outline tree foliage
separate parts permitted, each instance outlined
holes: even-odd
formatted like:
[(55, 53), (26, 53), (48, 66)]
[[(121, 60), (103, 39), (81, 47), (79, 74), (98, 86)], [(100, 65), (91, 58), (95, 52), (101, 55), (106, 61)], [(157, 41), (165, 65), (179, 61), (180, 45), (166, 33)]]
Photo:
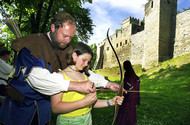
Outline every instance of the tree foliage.
[(89, 16), (90, 15), (89, 10), (89, 9), (82, 8), (82, 4), (86, 2), (92, 3), (92, 0), (1, 0), (0, 3), (0, 12), (3, 18), (4, 19), (0, 20), (2, 24), (5, 24), (5, 20), (9, 18), (12, 18), (16, 20), (23, 36), (31, 33), (48, 32), (50, 29), (50, 22), (52, 18), (56, 13), (60, 11), (64, 11), (68, 12), (76, 19), (77, 27), (77, 32), (76, 34), (79, 39), (85, 42), (87, 42), (89, 38), (89, 36), (94, 33), (92, 33), (93, 27), (92, 21)]
[(91, 68), (93, 68), (96, 58), (97, 48), (96, 44), (94, 44), (90, 45), (90, 46), (93, 52), (93, 57), (91, 63)]
[[(15, 37), (14, 35), (5, 24), (5, 20), (10, 18), (14, 19), (17, 23), (23, 37), (24, 36), (33, 33), (44, 33), (50, 31), (50, 26), (52, 17), (58, 12), (61, 11), (65, 11), (69, 13), (75, 18), (77, 26), (77, 31), (71, 42), (71, 46), (72, 45), (79, 41), (79, 40), (87, 43), (90, 35), (92, 35), (93, 26), (92, 21), (89, 16), (90, 14), (89, 9), (82, 8), (82, 4), (86, 2), (92, 3), (92, 0), (0, 0), (0, 44), (4, 44), (6, 48), (12, 51), (10, 48), (12, 40), (16, 38)], [(12, 54), (11, 60), (13, 60), (13, 51)]]

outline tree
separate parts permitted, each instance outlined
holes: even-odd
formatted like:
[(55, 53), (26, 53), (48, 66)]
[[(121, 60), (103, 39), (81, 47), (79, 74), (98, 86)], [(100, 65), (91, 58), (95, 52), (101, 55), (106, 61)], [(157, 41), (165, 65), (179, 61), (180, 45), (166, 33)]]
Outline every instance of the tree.
[(23, 36), (27, 34), (33, 33), (46, 32), (50, 30), (50, 21), (55, 14), (59, 11), (66, 11), (70, 13), (76, 20), (77, 26), (77, 32), (76, 34), (79, 39), (85, 42), (87, 42), (89, 38), (90, 35), (92, 35), (93, 26), (92, 21), (89, 16), (90, 15), (89, 10), (89, 9), (82, 8), (82, 4), (86, 2), (92, 3), (92, 0), (1, 0), (0, 3), (0, 12), (3, 17), (3, 18), (0, 22), (4, 24), (5, 24), (5, 19), (9, 18), (13, 18), (16, 20), (21, 31)]
[(90, 46), (93, 52), (93, 58), (91, 62), (91, 68), (93, 68), (96, 58), (97, 48), (96, 44), (94, 44), (90, 45)]

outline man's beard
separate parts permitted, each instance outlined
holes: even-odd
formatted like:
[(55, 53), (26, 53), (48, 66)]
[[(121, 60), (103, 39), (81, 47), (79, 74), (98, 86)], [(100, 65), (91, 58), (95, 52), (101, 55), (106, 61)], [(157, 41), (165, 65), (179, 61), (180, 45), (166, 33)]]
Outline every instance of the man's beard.
[(61, 42), (57, 40), (57, 30), (55, 30), (55, 31), (52, 35), (51, 37), (52, 43), (55, 47), (61, 49), (65, 49), (68, 45), (68, 43), (67, 42), (63, 42), (66, 44), (62, 45), (61, 46)]

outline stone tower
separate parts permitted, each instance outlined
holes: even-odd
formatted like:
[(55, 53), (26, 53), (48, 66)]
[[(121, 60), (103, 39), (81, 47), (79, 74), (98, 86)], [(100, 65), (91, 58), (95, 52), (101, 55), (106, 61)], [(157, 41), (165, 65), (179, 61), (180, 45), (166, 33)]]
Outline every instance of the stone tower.
[(149, 0), (149, 1), (145, 6), (145, 32), (146, 38), (144, 41), (144, 52), (142, 62), (142, 67), (147, 68), (148, 68), (159, 63), (160, 62), (164, 61), (173, 57), (174, 44), (176, 24), (177, 4), (177, 0)]

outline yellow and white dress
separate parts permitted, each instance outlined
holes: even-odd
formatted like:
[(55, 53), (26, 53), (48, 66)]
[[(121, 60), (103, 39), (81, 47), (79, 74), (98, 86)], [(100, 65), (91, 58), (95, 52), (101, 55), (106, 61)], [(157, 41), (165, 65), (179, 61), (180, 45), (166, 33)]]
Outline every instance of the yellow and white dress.
[[(86, 106), (82, 108), (78, 109), (68, 113), (62, 114), (59, 115), (57, 119), (56, 125), (90, 125), (92, 124), (91, 115), (90, 110), (91, 112), (92, 106), (93, 105), (88, 105), (90, 106)], [(81, 93), (74, 91), (67, 91), (69, 92), (64, 92), (62, 99), (62, 102), (73, 102), (83, 99), (86, 95), (85, 93)], [(67, 80), (74, 81), (68, 77), (64, 71), (62, 71), (64, 74), (65, 80)], [(85, 76), (85, 81), (89, 80), (88, 79), (86, 75)]]

